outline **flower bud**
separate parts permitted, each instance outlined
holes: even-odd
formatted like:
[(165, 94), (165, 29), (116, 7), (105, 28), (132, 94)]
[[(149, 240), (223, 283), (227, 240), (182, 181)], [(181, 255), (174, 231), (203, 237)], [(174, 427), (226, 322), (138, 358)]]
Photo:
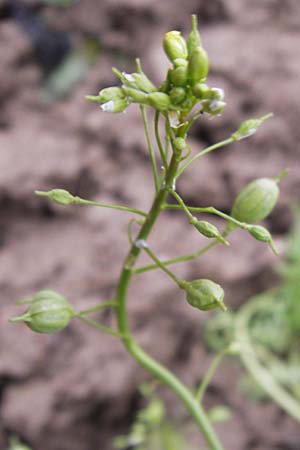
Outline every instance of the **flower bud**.
[(223, 301), (224, 297), (224, 291), (220, 285), (210, 280), (206, 279), (197, 279), (190, 282), (183, 282), (183, 289), (185, 289), (188, 303), (197, 308), (204, 311), (210, 310), (216, 308), (221, 308), (222, 310), (226, 310), (226, 308)]
[(187, 144), (185, 140), (186, 139), (180, 138), (182, 137), (178, 137), (174, 140), (173, 145), (176, 149), (176, 150), (180, 151), (184, 150), (187, 146)]
[(167, 32), (163, 41), (163, 47), (166, 54), (170, 60), (172, 62), (178, 58), (182, 59), (186, 59), (187, 57), (187, 50), (186, 43), (184, 39), (179, 31), (169, 31), (171, 32)]
[(191, 81), (192, 86), (199, 82), (206, 79), (208, 73), (209, 67), (209, 62), (207, 54), (205, 50), (201, 47), (196, 47), (193, 51), (191, 56), (189, 60), (188, 71), (190, 81)]
[(216, 100), (223, 101), (225, 97), (224, 91), (223, 89), (214, 87), (210, 89), (209, 98), (213, 100)]
[(215, 238), (219, 240), (222, 244), (229, 245), (228, 241), (224, 238), (216, 226), (208, 222), (203, 220), (199, 221), (195, 218), (195, 221), (192, 221), (192, 223), (197, 230), (204, 236), (210, 238)]
[(250, 119), (243, 122), (242, 123), (236, 132), (232, 134), (232, 139), (237, 140), (235, 141), (240, 140), (248, 137), (256, 133), (257, 129), (268, 119), (274, 114), (270, 113), (268, 114), (263, 116), (259, 118)]
[(191, 56), (193, 52), (194, 49), (200, 46), (201, 46), (201, 39), (200, 34), (198, 30), (197, 16), (196, 15), (192, 15), (192, 30), (187, 39), (187, 43), (188, 55)]
[(134, 85), (131, 87), (133, 87), (146, 93), (156, 92), (157, 89), (154, 85), (144, 73), (133, 73), (131, 75), (134, 81)]
[(172, 82), (174, 86), (185, 86), (185, 85), (187, 81), (187, 67), (181, 66), (180, 66), (171, 71), (171, 75), (170, 73), (171, 81)]
[(196, 83), (193, 88), (193, 93), (195, 97), (201, 100), (204, 99), (208, 98), (211, 90), (207, 84), (199, 82), (200, 83)]
[(180, 67), (187, 67), (188, 65), (188, 61), (186, 59), (180, 58), (176, 58), (173, 62), (175, 68)]
[(171, 89), (169, 93), (172, 104), (175, 105), (179, 104), (185, 99), (186, 95), (186, 90), (181, 87), (175, 87)]
[(85, 99), (92, 101), (94, 101), (100, 103), (105, 103), (112, 100), (112, 101), (125, 98), (124, 92), (123, 92), (122, 88), (118, 87), (110, 87), (102, 89), (99, 93), (98, 96), (94, 96), (90, 95), (85, 96)]
[(60, 294), (56, 292), (48, 290), (37, 292), (34, 297), (34, 301), (30, 303), (28, 310), (21, 316), (11, 319), (11, 322), (25, 322), (28, 327), (32, 330), (39, 333), (55, 333), (65, 328), (76, 314), (71, 304)]
[(124, 99), (125, 97), (124, 93), (121, 87), (110, 87), (102, 89), (99, 93), (99, 102), (101, 103), (105, 103), (111, 100), (113, 101), (115, 100)]
[(54, 202), (61, 205), (67, 205), (71, 204), (75, 202), (75, 197), (67, 191), (63, 189), (52, 189), (54, 190), (46, 191), (35, 191), (35, 194), (39, 196), (43, 196), (47, 197)]
[(129, 104), (127, 100), (125, 99), (115, 99), (117, 100), (113, 100), (107, 101), (107, 102), (100, 105), (101, 108), (103, 112), (117, 113), (122, 112), (126, 109)]
[(167, 110), (170, 106), (171, 100), (170, 102), (170, 98), (167, 94), (160, 92), (153, 92), (155, 93), (148, 94), (147, 99), (149, 105), (150, 105), (159, 111), (163, 111)]
[(239, 221), (249, 223), (256, 222), (262, 220), (268, 216), (276, 205), (278, 199), (279, 191), (278, 185), (276, 181), (270, 178), (261, 178), (252, 181), (242, 189), (234, 201), (231, 213), (232, 217)]

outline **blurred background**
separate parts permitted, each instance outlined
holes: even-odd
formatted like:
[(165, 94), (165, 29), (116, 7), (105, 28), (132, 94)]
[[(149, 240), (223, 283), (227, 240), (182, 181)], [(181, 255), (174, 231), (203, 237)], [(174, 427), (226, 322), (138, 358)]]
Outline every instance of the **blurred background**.
[[(189, 33), (191, 13), (197, 13), (204, 46), (212, 59), (209, 84), (225, 89), (227, 107), (221, 117), (199, 120), (192, 130), (190, 143), (195, 151), (229, 136), (243, 120), (273, 111), (274, 115), (254, 136), (203, 158), (185, 173), (177, 188), (188, 203), (203, 206), (212, 205), (228, 213), (235, 195), (244, 184), (257, 177), (274, 176), (287, 166), (292, 170), (282, 182), (279, 204), (266, 223), (282, 253), (291, 223), (290, 203), (300, 198), (299, 116), (300, 112), (300, 3), (296, 0), (104, 0), (70, 0), (18, 1), (0, 0), (0, 322), (0, 449), (7, 449), (9, 436), (16, 435), (35, 450), (112, 450), (112, 437), (126, 432), (143, 401), (137, 389), (139, 383), (151, 379), (127, 355), (118, 341), (75, 321), (62, 333), (47, 336), (34, 334), (25, 327), (8, 324), (8, 318), (20, 311), (13, 302), (40, 289), (49, 288), (62, 292), (77, 308), (86, 308), (113, 295), (119, 270), (128, 247), (126, 228), (130, 215), (117, 211), (83, 207), (61, 207), (33, 195), (34, 189), (64, 188), (76, 195), (94, 200), (126, 204), (147, 210), (153, 194), (152, 176), (138, 108), (132, 105), (124, 115), (103, 114), (97, 105), (84, 101), (84, 94), (97, 94), (100, 89), (119, 83), (111, 71), (112, 65), (131, 73), (134, 69), (134, 58), (141, 57), (144, 70), (155, 83), (160, 84), (169, 65), (160, 45), (165, 32), (174, 29)], [(203, 328), (208, 316), (174, 300), (182, 295), (164, 274), (151, 272), (135, 279), (129, 303), (132, 325), (138, 341), (189, 384), (200, 381), (212, 357), (203, 341)], [(216, 426), (226, 448), (233, 450), (300, 450), (299, 426), (271, 402), (253, 403), (237, 387), (240, 371), (238, 362), (226, 360), (214, 379), (207, 396), (207, 407), (223, 402), (233, 410), (233, 418)], [(217, 247), (202, 260), (175, 267), (176, 274), (187, 279), (206, 277), (214, 279), (225, 288), (227, 305), (234, 310), (251, 296), (274, 285), (278, 280), (271, 269), (277, 260), (267, 247), (242, 232), (231, 235), (231, 248)], [(165, 213), (154, 230), (152, 243), (161, 257), (171, 257), (193, 251), (206, 243), (188, 224), (183, 214)], [(174, 420), (182, 420), (184, 413), (172, 395), (163, 389), (161, 393)], [(114, 325), (110, 312), (98, 315), (105, 324)]]

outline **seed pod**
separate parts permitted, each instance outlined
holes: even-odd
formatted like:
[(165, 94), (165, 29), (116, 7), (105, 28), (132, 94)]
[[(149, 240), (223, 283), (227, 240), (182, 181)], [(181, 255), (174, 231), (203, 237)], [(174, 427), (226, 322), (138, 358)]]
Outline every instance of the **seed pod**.
[(273, 115), (274, 114), (270, 113), (259, 118), (249, 119), (243, 122), (242, 123), (236, 132), (232, 134), (232, 139), (237, 140), (235, 141), (240, 140), (246, 138), (255, 134), (257, 130), (265, 121), (273, 116)]
[(192, 54), (189, 60), (188, 71), (189, 78), (192, 85), (194, 85), (199, 82), (206, 79), (208, 73), (209, 67), (209, 62), (207, 54), (205, 50), (201, 46), (194, 49)]
[(195, 97), (202, 100), (208, 98), (211, 90), (207, 84), (199, 82), (200, 83), (196, 83), (193, 88), (193, 93)]
[(278, 253), (273, 242), (272, 237), (270, 233), (265, 227), (258, 225), (252, 225), (248, 227), (247, 228), (248, 232), (256, 239), (263, 242), (268, 243), (273, 252), (277, 255)]
[(152, 106), (159, 111), (163, 111), (168, 110), (169, 107), (171, 102), (170, 98), (167, 94), (160, 92), (153, 92), (155, 93), (148, 94), (147, 99), (148, 104)]
[(182, 59), (186, 59), (188, 54), (187, 51), (186, 43), (184, 39), (179, 31), (169, 31), (171, 32), (167, 32), (163, 41), (163, 47), (166, 54), (170, 60), (172, 62), (178, 58)]
[(183, 282), (183, 289), (185, 289), (188, 303), (197, 308), (201, 310), (206, 311), (216, 308), (221, 308), (222, 310), (226, 310), (226, 308), (223, 301), (224, 297), (224, 291), (220, 285), (210, 280), (206, 279), (197, 279), (190, 282)]
[(52, 189), (54, 190), (46, 191), (35, 191), (35, 194), (39, 196), (43, 196), (47, 197), (54, 202), (61, 205), (67, 205), (71, 204), (75, 202), (75, 197), (67, 191), (63, 189)]
[(228, 241), (224, 238), (216, 226), (208, 222), (203, 220), (199, 221), (195, 218), (195, 222), (191, 222), (194, 226), (200, 233), (206, 237), (211, 238), (215, 238), (219, 240), (222, 244), (228, 245)]
[(200, 34), (198, 30), (197, 16), (196, 15), (192, 15), (192, 30), (187, 39), (187, 43), (188, 55), (191, 56), (194, 49), (197, 47), (201, 46), (201, 39)]
[(252, 181), (243, 188), (238, 195), (235, 200), (232, 207), (231, 216), (237, 220), (242, 222), (251, 223), (262, 220), (268, 216), (275, 206), (278, 199), (279, 191), (278, 185), (276, 180), (269, 178), (261, 178)]
[(34, 300), (30, 305), (28, 310), (21, 316), (11, 319), (12, 322), (17, 322), (24, 321), (28, 327), (34, 331), (40, 333), (55, 333), (65, 328), (76, 314), (70, 303), (60, 294), (53, 291), (44, 290), (39, 292), (34, 296)]
[(171, 89), (170, 93), (169, 93), (172, 104), (176, 105), (181, 103), (185, 98), (186, 97), (186, 93), (184, 89), (181, 87), (175, 87)]
[(187, 67), (181, 66), (180, 66), (171, 71), (171, 81), (174, 85), (175, 86), (185, 86), (185, 85), (187, 81)]

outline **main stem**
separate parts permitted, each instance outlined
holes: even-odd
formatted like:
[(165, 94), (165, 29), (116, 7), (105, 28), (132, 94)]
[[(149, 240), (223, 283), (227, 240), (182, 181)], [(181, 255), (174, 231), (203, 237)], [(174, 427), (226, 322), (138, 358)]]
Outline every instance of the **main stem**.
[[(118, 284), (116, 295), (117, 306), (116, 311), (117, 315), (118, 329), (124, 345), (128, 351), (137, 362), (159, 380), (170, 387), (176, 395), (180, 398), (199, 427), (211, 450), (224, 450), (216, 435), (202, 407), (198, 403), (191, 392), (173, 373), (156, 361), (139, 346), (134, 339), (131, 333), (127, 315), (127, 307), (126, 302), (128, 289), (133, 273), (133, 268), (142, 250), (133, 243), (125, 260)], [(171, 161), (166, 173), (165, 183), (157, 193), (154, 199), (152, 206), (146, 219), (137, 237), (137, 240), (147, 240), (150, 233), (165, 203), (169, 191), (172, 187), (180, 161), (180, 155), (176, 150), (173, 154)]]

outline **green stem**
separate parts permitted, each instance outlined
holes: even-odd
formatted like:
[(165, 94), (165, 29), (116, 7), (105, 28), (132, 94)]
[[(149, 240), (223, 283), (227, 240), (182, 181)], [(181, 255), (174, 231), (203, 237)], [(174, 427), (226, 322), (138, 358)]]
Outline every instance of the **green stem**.
[(200, 157), (221, 147), (228, 145), (233, 142), (234, 142), (234, 139), (230, 137), (230, 138), (227, 139), (208, 147), (195, 155), (187, 161), (185, 163), (178, 171), (176, 175), (176, 179), (177, 178), (182, 175), (182, 174), (194, 161)]
[(179, 194), (173, 190), (171, 190), (170, 193), (176, 200), (178, 203), (179, 208), (183, 210), (189, 219), (191, 223), (194, 219), (193, 215), (191, 214), (189, 209), (185, 204), (183, 200)]
[(100, 324), (94, 320), (88, 318), (80, 315), (74, 317), (84, 322), (95, 328), (108, 334), (122, 339), (124, 338), (124, 336), (118, 332), (113, 330), (112, 329), (101, 324)]
[(79, 197), (75, 196), (77, 197), (74, 197), (74, 203), (80, 205), (96, 206), (113, 209), (125, 211), (140, 215), (146, 218), (147, 214), (147, 213), (138, 209), (125, 206), (112, 204), (103, 202), (99, 202), (83, 199)]
[(206, 390), (214, 375), (217, 369), (222, 361), (228, 350), (229, 349), (225, 348), (216, 355), (213, 359), (196, 393), (195, 397), (197, 401), (201, 403)]
[(152, 251), (151, 251), (149, 247), (145, 247), (144, 250), (148, 255), (156, 264), (156, 266), (160, 268), (162, 270), (180, 287), (182, 287), (182, 282), (175, 274), (165, 267), (165, 266)]
[(156, 111), (155, 116), (155, 135), (159, 151), (162, 161), (164, 167), (166, 170), (168, 165), (166, 157), (165, 152), (162, 145), (159, 132), (159, 118), (160, 114), (159, 111)]
[(151, 140), (150, 132), (149, 130), (146, 111), (146, 107), (144, 105), (140, 105), (140, 108), (142, 116), (145, 133), (148, 147), (149, 151), (152, 168), (153, 172), (155, 188), (155, 191), (158, 192), (159, 188), (159, 180), (156, 162), (154, 149)]
[(114, 301), (107, 301), (98, 304), (91, 308), (83, 310), (81, 310), (77, 313), (81, 316), (93, 313), (110, 306), (114, 307), (116, 306), (116, 302)]
[[(122, 340), (125, 347), (132, 356), (140, 365), (146, 369), (156, 378), (170, 387), (173, 391), (182, 401), (200, 428), (211, 450), (222, 450), (222, 447), (202, 407), (197, 403), (189, 389), (174, 375), (167, 369), (142, 350), (135, 341), (131, 333), (128, 321), (126, 300), (128, 288), (133, 274), (133, 268), (141, 251), (142, 250), (133, 244), (125, 261), (118, 283), (116, 299), (118, 303), (117, 310), (118, 331), (124, 336)], [(162, 209), (167, 197), (168, 191), (172, 186), (178, 167), (181, 155), (174, 152), (168, 169), (166, 175), (166, 181), (165, 185), (156, 195), (149, 213), (138, 235), (137, 240), (147, 240), (148, 237)]]
[[(177, 257), (176, 257), (161, 261), (161, 263), (165, 266), (179, 263), (184, 262), (195, 259), (201, 256), (218, 244), (220, 242), (216, 239), (201, 249), (196, 252), (189, 254)], [(152, 264), (146, 266), (140, 267), (136, 269), (134, 269), (134, 273), (137, 274), (141, 274), (158, 268), (157, 264)]]
[[(248, 229), (250, 225), (239, 221), (217, 209), (213, 207), (192, 207), (184, 204), (182, 198), (180, 203), (177, 197), (178, 204), (180, 205), (174, 205), (166, 204), (163, 209), (180, 209), (187, 213), (187, 211), (192, 212), (206, 213), (216, 215), (222, 218), (243, 229)], [(178, 197), (179, 197), (177, 193), (176, 193)]]

